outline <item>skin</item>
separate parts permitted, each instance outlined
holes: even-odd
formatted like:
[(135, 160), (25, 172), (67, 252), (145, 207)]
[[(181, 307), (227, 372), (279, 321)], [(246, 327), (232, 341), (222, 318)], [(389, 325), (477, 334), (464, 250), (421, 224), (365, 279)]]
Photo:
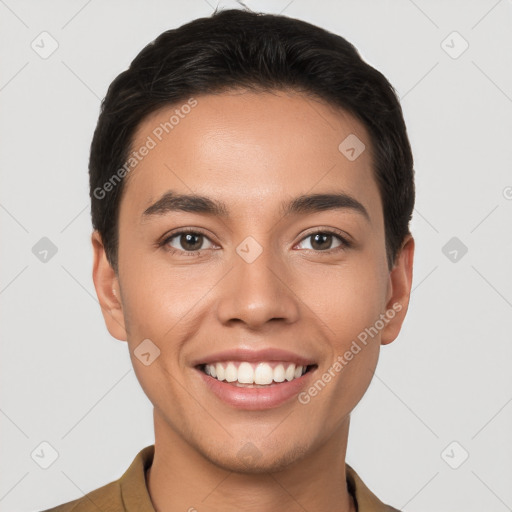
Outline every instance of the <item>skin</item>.
[[(371, 143), (367, 131), (355, 118), (331, 106), (297, 93), (239, 91), (196, 97), (198, 104), (128, 175), (120, 207), (118, 274), (109, 265), (99, 233), (93, 232), (95, 286), (109, 333), (119, 340), (127, 340), (136, 376), (154, 407), (155, 457), (147, 476), (148, 490), (156, 510), (163, 512), (194, 508), (201, 511), (356, 511), (345, 484), (345, 458), (351, 412), (367, 390), (377, 364), (381, 345), (391, 343), (398, 335), (407, 310), (411, 288), (414, 240), (408, 235), (391, 271), (386, 260), (383, 206), (372, 169)], [(317, 376), (321, 376), (361, 333), (397, 302), (402, 309), (306, 406), (293, 399), (278, 407), (261, 411), (244, 411), (225, 404), (207, 390), (191, 364), (201, 356), (236, 347), (259, 348), (278, 347), (311, 357), (318, 363)], [(189, 212), (173, 212), (145, 217), (142, 213), (168, 190), (205, 195), (225, 202), (231, 214), (225, 218)], [(370, 219), (350, 208), (281, 216), (279, 204), (301, 194), (347, 192), (364, 206)], [(157, 241), (185, 226), (203, 231), (202, 254), (171, 254), (169, 246), (184, 253), (192, 245), (179, 236), (160, 247)], [(156, 112), (140, 124), (132, 147), (138, 148), (159, 124), (168, 120), (176, 105)], [(354, 161), (349, 161), (337, 148), (351, 132), (366, 144), (366, 150)], [(262, 254), (250, 265), (237, 254), (236, 247), (250, 235), (264, 248)], [(143, 365), (132, 352), (147, 337), (162, 351), (150, 366)], [(312, 234), (325, 228), (341, 230), (354, 246), (345, 248), (336, 237), (315, 246)], [(259, 453), (249, 465), (237, 453), (250, 441)]]

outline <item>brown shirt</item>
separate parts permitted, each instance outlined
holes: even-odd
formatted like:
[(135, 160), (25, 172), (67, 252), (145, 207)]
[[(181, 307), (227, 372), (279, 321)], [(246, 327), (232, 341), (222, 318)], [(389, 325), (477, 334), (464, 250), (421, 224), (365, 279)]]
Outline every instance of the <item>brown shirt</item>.
[[(78, 499), (47, 510), (42, 512), (155, 512), (146, 484), (145, 473), (152, 463), (154, 452), (154, 445), (150, 445), (140, 451), (124, 474), (117, 480), (90, 492)], [(358, 512), (401, 512), (381, 502), (365, 485), (353, 468), (346, 464), (347, 483), (348, 489), (354, 498)]]

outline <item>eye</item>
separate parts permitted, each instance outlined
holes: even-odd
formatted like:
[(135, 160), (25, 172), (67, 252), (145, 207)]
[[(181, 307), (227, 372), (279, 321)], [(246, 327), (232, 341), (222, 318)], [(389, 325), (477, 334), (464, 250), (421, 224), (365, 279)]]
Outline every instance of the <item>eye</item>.
[(199, 254), (203, 250), (207, 249), (209, 248), (204, 246), (206, 241), (211, 242), (209, 238), (204, 234), (196, 230), (181, 230), (164, 239), (161, 244), (173, 253), (177, 253), (195, 255)]
[[(197, 256), (205, 250), (214, 248), (215, 244), (202, 232), (194, 229), (183, 229), (165, 238), (160, 244), (167, 250), (174, 254)], [(311, 238), (310, 247), (304, 248), (316, 252), (322, 252), (329, 253), (350, 248), (352, 244), (338, 232), (326, 229), (322, 230), (318, 230), (304, 237), (298, 245), (300, 245)], [(210, 247), (206, 246), (210, 242)]]
[[(317, 252), (329, 252), (337, 250), (342, 250), (351, 247), (351, 243), (337, 232), (328, 230), (321, 230), (310, 234), (303, 238), (301, 242), (311, 239), (310, 247), (305, 248)], [(337, 240), (339, 244), (332, 246), (336, 241)]]

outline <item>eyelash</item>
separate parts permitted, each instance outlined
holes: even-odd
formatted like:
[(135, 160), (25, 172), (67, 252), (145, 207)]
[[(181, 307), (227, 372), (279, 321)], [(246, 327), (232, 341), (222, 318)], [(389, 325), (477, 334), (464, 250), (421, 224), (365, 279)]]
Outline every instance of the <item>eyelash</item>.
[[(202, 249), (194, 251), (184, 251), (168, 246), (169, 242), (173, 239), (184, 234), (197, 234), (202, 235), (211, 241), (207, 235), (199, 229), (193, 228), (185, 228), (173, 233), (163, 239), (158, 245), (165, 248), (170, 254), (179, 254), (187, 256), (201, 256), (203, 252), (210, 250), (208, 249)], [(318, 230), (308, 234), (301, 239), (299, 243), (317, 234), (331, 235), (338, 239), (341, 243), (340, 246), (327, 250), (323, 251), (311, 249), (305, 249), (308, 251), (312, 251), (318, 254), (331, 254), (335, 252), (346, 250), (351, 248), (354, 245), (350, 242), (341, 234), (342, 232), (331, 228), (327, 229), (318, 229)]]

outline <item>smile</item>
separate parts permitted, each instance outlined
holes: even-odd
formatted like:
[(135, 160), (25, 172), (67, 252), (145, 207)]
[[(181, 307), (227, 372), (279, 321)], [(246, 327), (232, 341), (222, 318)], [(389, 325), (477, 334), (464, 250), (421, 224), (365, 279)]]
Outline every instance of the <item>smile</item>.
[(225, 405), (241, 410), (262, 411), (276, 408), (292, 401), (308, 386), (315, 371), (319, 367), (315, 364), (311, 365), (300, 365), (289, 362), (266, 361), (250, 363), (246, 361), (223, 361), (199, 365), (195, 367), (196, 373), (205, 387), (205, 391)]
[(314, 365), (305, 366), (296, 364), (291, 362), (278, 362), (274, 361), (253, 363), (244, 361), (224, 361), (220, 362), (202, 365), (202, 371), (208, 375), (222, 382), (232, 383), (237, 386), (244, 387), (269, 386), (274, 383), (288, 382), (299, 378), (312, 368)]

